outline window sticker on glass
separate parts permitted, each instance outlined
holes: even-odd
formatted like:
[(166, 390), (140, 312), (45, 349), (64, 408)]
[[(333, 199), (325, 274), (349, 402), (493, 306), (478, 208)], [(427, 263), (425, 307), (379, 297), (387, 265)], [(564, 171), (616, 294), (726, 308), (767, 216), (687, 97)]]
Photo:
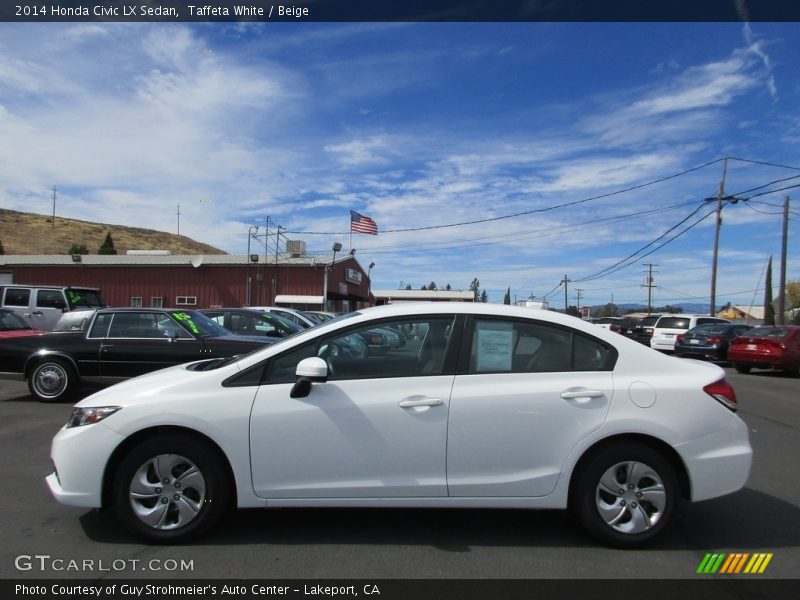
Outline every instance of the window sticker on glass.
[(477, 362), (476, 367), (478, 372), (495, 371), (511, 371), (512, 365), (513, 343), (513, 325), (509, 323), (480, 323), (477, 332), (476, 340), (477, 348)]
[(174, 313), (173, 316), (175, 319), (184, 324), (196, 335), (200, 333), (198, 328), (192, 319), (191, 316), (186, 313)]

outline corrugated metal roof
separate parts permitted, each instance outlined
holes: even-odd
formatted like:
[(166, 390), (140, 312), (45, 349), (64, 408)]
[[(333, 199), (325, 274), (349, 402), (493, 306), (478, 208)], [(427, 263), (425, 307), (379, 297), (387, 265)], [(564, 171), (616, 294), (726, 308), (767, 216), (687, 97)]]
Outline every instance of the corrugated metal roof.
[[(158, 266), (183, 265), (191, 264), (196, 266), (207, 265), (245, 265), (250, 262), (248, 255), (93, 255), (81, 255), (80, 264), (98, 266), (143, 266), (147, 265)], [(71, 255), (0, 255), (0, 267), (5, 266), (25, 265), (29, 266), (38, 265), (47, 266), (70, 265), (75, 264)], [(334, 256), (305, 256), (297, 257), (279, 253), (277, 263), (279, 265), (316, 266), (329, 265)], [(340, 254), (337, 258), (337, 264), (355, 258), (345, 255), (343, 258)], [(266, 255), (267, 264), (275, 264), (275, 254)], [(261, 254), (258, 261), (252, 265), (264, 264), (265, 256)]]

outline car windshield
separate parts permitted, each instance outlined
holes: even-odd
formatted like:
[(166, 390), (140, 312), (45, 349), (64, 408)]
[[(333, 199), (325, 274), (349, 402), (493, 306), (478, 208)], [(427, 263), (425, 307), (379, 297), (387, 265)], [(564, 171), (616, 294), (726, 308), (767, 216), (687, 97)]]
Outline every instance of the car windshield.
[(20, 317), (12, 312), (2, 312), (0, 315), (0, 331), (11, 331), (23, 329), (33, 329)]
[(747, 337), (776, 338), (784, 338), (789, 332), (788, 328), (768, 326), (770, 327), (759, 327), (746, 332)]
[(81, 331), (85, 330), (92, 317), (96, 311), (92, 310), (79, 310), (65, 313), (62, 315), (52, 330), (55, 332), (76, 331)]
[(221, 325), (204, 315), (196, 311), (179, 311), (168, 313), (170, 317), (179, 323), (182, 327), (198, 337), (216, 337), (226, 335), (231, 335), (231, 333)]
[(66, 290), (67, 299), (71, 309), (82, 307), (104, 307), (105, 305), (102, 298), (97, 290), (74, 288), (70, 288)]

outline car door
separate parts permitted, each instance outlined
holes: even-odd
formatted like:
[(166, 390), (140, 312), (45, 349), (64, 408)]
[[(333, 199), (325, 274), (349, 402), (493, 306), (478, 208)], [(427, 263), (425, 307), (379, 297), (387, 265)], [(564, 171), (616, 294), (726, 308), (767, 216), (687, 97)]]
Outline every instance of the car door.
[(68, 307), (63, 292), (59, 289), (40, 289), (36, 290), (33, 298), (35, 303), (32, 307), (31, 315), (37, 324), (37, 328), (45, 330), (51, 330)]
[[(385, 323), (426, 332), (422, 336), (387, 354), (368, 354), (359, 334), (376, 325), (356, 327), (324, 337), (278, 356), (268, 366), (267, 382), (258, 389), (252, 410), (250, 433), (252, 474), (255, 492), (264, 498), (343, 498), (442, 497), (447, 495), (445, 462), (448, 407), (454, 376), (450, 365), (454, 358), (450, 341), (453, 317), (437, 315), (429, 318), (421, 317), (391, 320)], [(298, 361), (310, 356), (320, 356), (326, 360), (329, 370), (328, 382), (313, 384), (307, 397), (290, 398)]]
[(582, 333), (532, 320), (507, 320), (491, 318), (477, 318), (468, 326), (465, 342), (468, 346), (460, 366), (467, 373), (456, 376), (451, 397), (447, 452), (447, 475), (449, 495), (455, 497), (519, 497), (547, 495), (554, 489), (565, 460), (577, 443), (604, 423), (614, 392), (612, 370), (617, 352), (606, 343)]
[[(103, 377), (128, 378), (191, 360), (196, 354), (198, 359), (203, 357), (200, 351), (200, 342), (176, 325), (166, 313), (127, 311), (113, 314), (108, 331), (100, 350), (100, 372)], [(167, 335), (165, 330), (159, 327), (159, 322), (167, 322), (173, 325), (173, 335)]]

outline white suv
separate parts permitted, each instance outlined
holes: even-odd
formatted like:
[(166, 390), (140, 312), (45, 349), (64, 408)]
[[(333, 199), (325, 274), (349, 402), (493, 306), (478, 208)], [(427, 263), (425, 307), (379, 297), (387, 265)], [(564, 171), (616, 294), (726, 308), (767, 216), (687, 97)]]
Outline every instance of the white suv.
[(699, 315), (667, 314), (661, 316), (655, 324), (652, 337), (650, 341), (650, 347), (657, 350), (668, 352), (674, 352), (674, 348), (676, 337), (680, 334), (699, 325), (714, 323), (730, 323), (729, 320), (707, 315)]

